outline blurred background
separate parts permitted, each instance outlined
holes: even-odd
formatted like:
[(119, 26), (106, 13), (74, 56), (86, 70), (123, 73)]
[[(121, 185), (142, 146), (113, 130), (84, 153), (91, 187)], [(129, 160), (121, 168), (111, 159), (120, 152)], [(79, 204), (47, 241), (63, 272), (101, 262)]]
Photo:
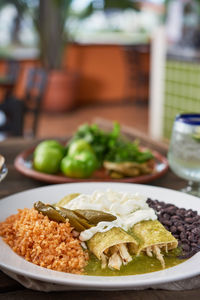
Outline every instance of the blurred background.
[(176, 114), (184, 112), (200, 112), (200, 0), (146, 0), (140, 1), (126, 0), (6, 0), (0, 0), (0, 139), (2, 140), (8, 136), (17, 136), (46, 138), (51, 136), (58, 137), (71, 133), (80, 124), (91, 121), (97, 117), (109, 120), (116, 120), (123, 124), (131, 126), (156, 139), (167, 142), (171, 134), (173, 121)]

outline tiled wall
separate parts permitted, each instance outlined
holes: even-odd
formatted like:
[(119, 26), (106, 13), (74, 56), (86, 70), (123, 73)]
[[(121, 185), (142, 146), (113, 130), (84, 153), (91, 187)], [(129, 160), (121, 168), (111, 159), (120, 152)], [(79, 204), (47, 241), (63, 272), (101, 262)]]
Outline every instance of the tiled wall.
[(164, 115), (163, 138), (169, 139), (171, 135), (172, 128), (175, 116), (180, 113), (187, 112), (193, 112), (200, 113), (200, 63), (192, 62), (185, 62), (170, 60), (169, 59), (166, 63), (165, 81), (164, 110)]

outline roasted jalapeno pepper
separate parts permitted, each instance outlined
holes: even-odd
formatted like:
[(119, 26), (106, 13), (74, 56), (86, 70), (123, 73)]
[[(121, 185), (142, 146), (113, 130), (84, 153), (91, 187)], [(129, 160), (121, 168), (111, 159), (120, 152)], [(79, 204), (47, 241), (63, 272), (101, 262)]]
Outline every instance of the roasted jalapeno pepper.
[(34, 206), (35, 209), (43, 214), (43, 215), (48, 216), (49, 219), (54, 221), (61, 222), (66, 222), (66, 220), (55, 208), (50, 205), (42, 203), (42, 202), (39, 201), (35, 203)]
[(43, 215), (48, 216), (49, 219), (58, 222), (66, 222), (66, 219), (68, 219), (71, 225), (76, 231), (80, 232), (90, 228), (97, 225), (99, 222), (104, 221), (112, 221), (116, 219), (116, 217), (111, 214), (100, 211), (92, 210), (72, 210), (61, 207), (57, 209), (50, 205), (46, 204), (43, 203), (39, 201), (34, 204), (34, 208), (43, 214)]

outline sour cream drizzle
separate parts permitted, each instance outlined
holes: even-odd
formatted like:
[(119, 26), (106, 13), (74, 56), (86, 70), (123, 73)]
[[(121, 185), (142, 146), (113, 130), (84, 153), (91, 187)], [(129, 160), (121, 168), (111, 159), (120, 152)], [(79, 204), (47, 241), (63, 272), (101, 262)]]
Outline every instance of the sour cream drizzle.
[(148, 220), (153, 220), (158, 219), (153, 209), (149, 207), (146, 202), (147, 198), (137, 193), (135, 194), (128, 193), (118, 192), (111, 190), (106, 191), (96, 191), (90, 195), (82, 194), (72, 200), (67, 204), (63, 207), (70, 209), (89, 209), (98, 210), (110, 213), (116, 216), (118, 218), (111, 222), (99, 222), (96, 226), (81, 232), (80, 237), (79, 237), (81, 241), (86, 241), (90, 239), (94, 235), (98, 232), (105, 232), (109, 230), (114, 227), (121, 227), (126, 231), (132, 227), (135, 224), (141, 221)]

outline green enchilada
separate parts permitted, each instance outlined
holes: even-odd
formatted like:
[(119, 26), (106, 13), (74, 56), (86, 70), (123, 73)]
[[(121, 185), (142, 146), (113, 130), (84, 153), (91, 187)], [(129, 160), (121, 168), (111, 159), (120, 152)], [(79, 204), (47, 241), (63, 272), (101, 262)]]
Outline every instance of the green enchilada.
[(165, 267), (165, 263), (162, 252), (167, 253), (171, 250), (177, 248), (178, 244), (178, 242), (169, 231), (167, 231), (161, 223), (157, 220), (151, 221), (153, 220), (149, 220), (147, 221), (143, 221), (136, 224), (135, 224), (131, 230), (131, 231), (135, 237), (136, 236), (139, 241), (139, 245), (136, 252), (136, 255), (140, 255), (141, 252), (146, 252), (147, 256), (151, 257), (154, 255), (160, 261), (163, 268)]
[(106, 232), (98, 232), (87, 242), (89, 250), (100, 260), (102, 264), (102, 268), (105, 268), (108, 264), (108, 267), (119, 270), (123, 263), (125, 265), (133, 259), (129, 253), (129, 248), (134, 249), (134, 253), (138, 246), (137, 241), (130, 235), (120, 228), (113, 227), (113, 228)]

